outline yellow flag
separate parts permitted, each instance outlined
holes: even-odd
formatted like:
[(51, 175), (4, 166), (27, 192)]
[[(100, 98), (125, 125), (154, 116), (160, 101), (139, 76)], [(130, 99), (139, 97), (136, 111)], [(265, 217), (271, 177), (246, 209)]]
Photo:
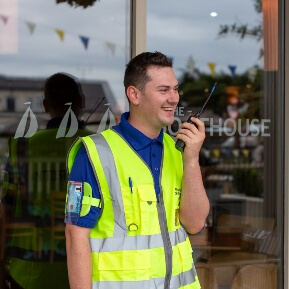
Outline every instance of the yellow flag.
[(58, 35), (61, 41), (64, 41), (65, 32), (64, 31), (59, 29), (55, 29), (55, 31)]
[(215, 78), (215, 70), (216, 64), (214, 63), (208, 63), (208, 66), (211, 72), (212, 77)]

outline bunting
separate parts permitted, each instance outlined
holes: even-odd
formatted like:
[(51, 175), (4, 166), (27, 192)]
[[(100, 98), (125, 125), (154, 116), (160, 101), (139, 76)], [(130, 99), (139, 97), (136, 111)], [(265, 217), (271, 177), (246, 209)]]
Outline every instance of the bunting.
[(85, 50), (87, 50), (89, 42), (90, 39), (87, 37), (83, 36), (79, 36), (80, 39), (84, 46)]
[[(106, 41), (104, 44), (105, 48), (110, 54), (114, 56), (116, 52), (117, 46), (120, 46), (120, 50), (122, 54), (126, 54), (127, 50), (126, 46), (122, 46), (115, 44), (116, 43)], [(89, 45), (91, 38), (86, 36), (80, 35), (76, 36), (79, 38), (85, 50), (88, 50)], [(37, 23), (31, 22), (32, 21), (23, 20), (29, 31), (31, 35), (35, 33), (34, 32), (37, 26)], [(56, 28), (52, 28), (58, 36), (60, 40), (60, 41), (64, 42), (65, 40), (65, 35), (68, 33), (62, 29)], [(13, 17), (14, 16), (8, 15), (0, 14), (0, 23), (2, 23), (5, 25), (8, 23), (9, 19)]]
[(236, 66), (230, 65), (228, 67), (231, 73), (232, 77), (232, 79), (234, 79), (236, 70)]
[(215, 70), (216, 64), (215, 63), (211, 63), (211, 62), (207, 64), (211, 72), (212, 77), (215, 78)]
[(254, 67), (249, 68), (248, 73), (249, 77), (252, 82), (254, 81), (257, 73), (257, 69), (258, 70), (256, 66), (252, 66)]
[(61, 41), (63, 42), (64, 40), (65, 32), (64, 31), (59, 29), (55, 29), (55, 31), (58, 35)]
[[(105, 40), (104, 45), (105, 49), (110, 55), (114, 56), (118, 45), (112, 42), (106, 41)], [(78, 35), (78, 39), (79, 38), (85, 50), (88, 50), (89, 45), (91, 38), (83, 35)], [(191, 56), (187, 63), (187, 67), (189, 74), (193, 75), (195, 68), (195, 62)], [(37, 24), (30, 21), (24, 21), (31, 35), (34, 34)], [(63, 30), (55, 27), (54, 31), (59, 36), (60, 41), (64, 42), (66, 33), (67, 32)], [(258, 67), (254, 66), (249, 69), (248, 72), (250, 80), (254, 81), (257, 71)], [(210, 62), (206, 64), (209, 68), (212, 76), (214, 79), (216, 75), (216, 63)], [(2, 14), (0, 14), (0, 23), (2, 22), (5, 26), (8, 23), (10, 16)], [(237, 66), (233, 65), (227, 65), (231, 73), (232, 78), (234, 78), (236, 72)], [(122, 54), (126, 54), (128, 48), (122, 45), (120, 48)], [(173, 57), (169, 56), (168, 57), (173, 63)]]
[(105, 46), (109, 52), (113, 55), (115, 55), (116, 45), (113, 43), (109, 42), (105, 42)]
[(190, 57), (188, 62), (187, 64), (190, 75), (193, 75), (194, 74), (195, 66), (195, 62), (192, 57)]
[(25, 21), (26, 24), (28, 28), (31, 35), (33, 34), (34, 30), (35, 30), (36, 24), (28, 21)]
[(0, 13), (0, 20), (4, 23), (2, 24), (6, 25), (8, 21), (8, 17), (4, 15), (1, 15)]
[(168, 60), (172, 62), (173, 64), (173, 59), (174, 61), (173, 57), (169, 56), (167, 56)]

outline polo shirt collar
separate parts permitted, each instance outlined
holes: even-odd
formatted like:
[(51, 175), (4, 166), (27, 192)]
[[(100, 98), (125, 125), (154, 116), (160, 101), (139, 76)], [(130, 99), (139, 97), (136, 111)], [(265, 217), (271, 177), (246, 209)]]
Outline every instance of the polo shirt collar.
[(126, 112), (121, 115), (121, 120), (118, 126), (121, 131), (121, 132), (124, 137), (136, 151), (142, 149), (150, 144), (155, 141), (160, 142), (162, 145), (163, 137), (163, 129), (161, 130), (159, 135), (156, 139), (152, 139), (148, 137), (134, 127), (128, 122), (129, 112)]

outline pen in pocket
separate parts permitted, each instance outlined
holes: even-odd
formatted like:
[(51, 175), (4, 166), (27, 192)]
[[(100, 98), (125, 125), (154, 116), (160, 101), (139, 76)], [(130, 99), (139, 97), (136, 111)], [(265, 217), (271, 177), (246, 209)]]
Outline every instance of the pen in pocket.
[(132, 189), (133, 186), (131, 177), (129, 177), (129, 185), (131, 192), (132, 194), (133, 192), (133, 187)]

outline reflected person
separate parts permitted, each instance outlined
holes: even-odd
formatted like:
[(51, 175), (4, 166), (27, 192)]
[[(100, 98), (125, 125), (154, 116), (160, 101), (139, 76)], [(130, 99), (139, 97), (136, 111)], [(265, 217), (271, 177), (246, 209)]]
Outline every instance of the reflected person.
[[(8, 193), (3, 201), (5, 205), (6, 212), (12, 224), (20, 223), (25, 224), (25, 232), (26, 236), (18, 237), (20, 228), (15, 228), (8, 246), (6, 246), (5, 257), (7, 261), (7, 270), (6, 283), (12, 288), (30, 288), (34, 289), (45, 288), (69, 288), (67, 273), (65, 239), (63, 221), (64, 213), (59, 223), (52, 223), (52, 195), (59, 194), (64, 207), (67, 180), (65, 159), (69, 148), (77, 137), (91, 134), (92, 132), (85, 129), (83, 123), (79, 120), (84, 106), (84, 96), (80, 85), (74, 76), (65, 73), (56, 73), (45, 80), (43, 106), (50, 119), (47, 123), (46, 129), (39, 131), (29, 138), (10, 139), (10, 163), (9, 168), (10, 180)], [(62, 130), (62, 136), (58, 135)]]

